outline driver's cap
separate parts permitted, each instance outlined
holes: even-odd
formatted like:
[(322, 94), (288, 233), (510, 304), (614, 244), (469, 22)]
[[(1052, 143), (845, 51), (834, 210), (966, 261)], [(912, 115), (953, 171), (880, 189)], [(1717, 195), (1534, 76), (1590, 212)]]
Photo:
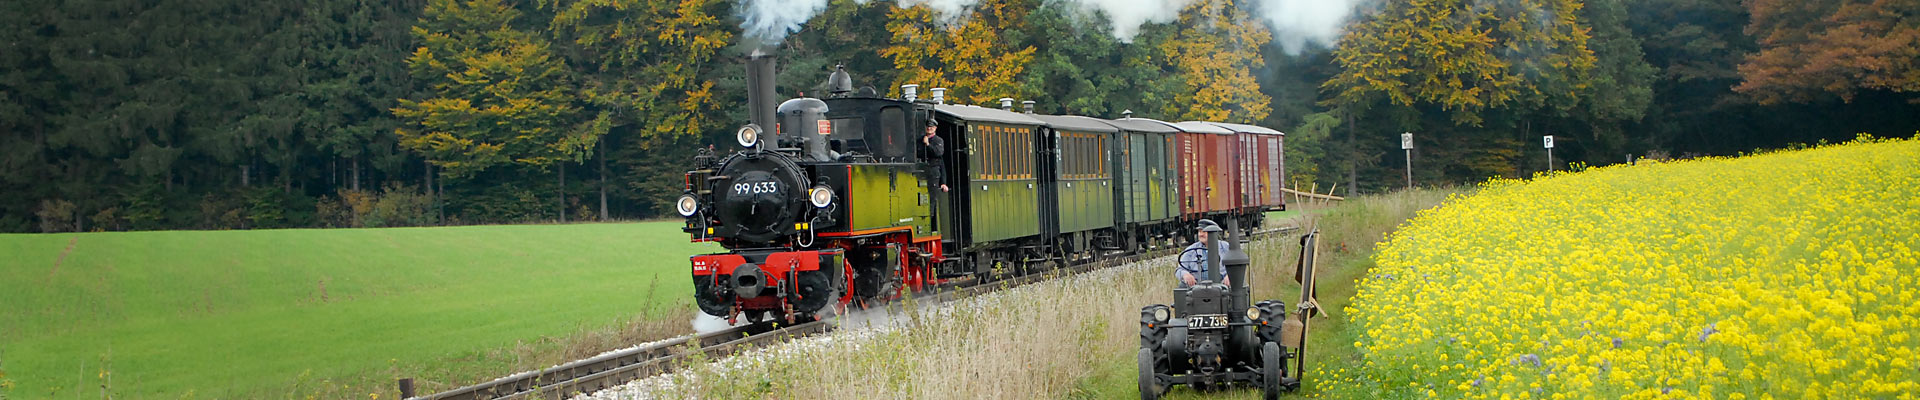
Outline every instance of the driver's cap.
[(1197, 222), (1197, 229), (1204, 232), (1219, 232), (1223, 231), (1217, 223), (1209, 219), (1202, 219)]

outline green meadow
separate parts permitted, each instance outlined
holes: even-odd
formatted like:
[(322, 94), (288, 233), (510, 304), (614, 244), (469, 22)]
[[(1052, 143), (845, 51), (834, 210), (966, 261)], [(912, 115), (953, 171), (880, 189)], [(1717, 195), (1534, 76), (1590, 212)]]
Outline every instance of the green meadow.
[(563, 338), (628, 326), (639, 320), (673, 318), (683, 330), (688, 312), (687, 255), (718, 250), (717, 245), (690, 243), (675, 222), (318, 230), (200, 231), (0, 235), (0, 397), (27, 398), (93, 396), (168, 398), (392, 397), (395, 377), (418, 378), (424, 390), (449, 388), (480, 377), (499, 376), (530, 362), (524, 353), (567, 351)]

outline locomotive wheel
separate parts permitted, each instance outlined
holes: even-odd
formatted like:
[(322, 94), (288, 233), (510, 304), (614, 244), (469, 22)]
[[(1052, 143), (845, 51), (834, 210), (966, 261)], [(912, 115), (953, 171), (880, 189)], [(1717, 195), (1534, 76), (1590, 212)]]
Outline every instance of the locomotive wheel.
[(1150, 350), (1144, 348), (1139, 350), (1137, 357), (1137, 362), (1139, 370), (1139, 377), (1138, 381), (1140, 394), (1142, 400), (1156, 400), (1160, 394), (1160, 388), (1157, 381), (1156, 372), (1154, 368), (1154, 356)]
[(1281, 380), (1283, 364), (1281, 350), (1275, 342), (1266, 342), (1260, 352), (1262, 363), (1262, 376), (1263, 398), (1267, 400), (1277, 400), (1284, 387)]

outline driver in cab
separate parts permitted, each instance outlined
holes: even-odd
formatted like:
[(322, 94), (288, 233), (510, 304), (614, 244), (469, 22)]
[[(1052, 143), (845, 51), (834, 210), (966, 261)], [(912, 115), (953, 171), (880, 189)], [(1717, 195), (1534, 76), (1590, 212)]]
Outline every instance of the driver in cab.
[[(1218, 234), (1223, 231), (1217, 224), (1209, 219), (1200, 219), (1197, 225), (1196, 241), (1181, 252), (1177, 262), (1176, 276), (1179, 280), (1181, 289), (1189, 287), (1208, 276), (1208, 258), (1213, 251), (1209, 251), (1204, 247), (1210, 235)], [(1226, 240), (1220, 240), (1217, 251), (1223, 253), (1228, 249)], [(1221, 284), (1231, 284), (1223, 275)]]

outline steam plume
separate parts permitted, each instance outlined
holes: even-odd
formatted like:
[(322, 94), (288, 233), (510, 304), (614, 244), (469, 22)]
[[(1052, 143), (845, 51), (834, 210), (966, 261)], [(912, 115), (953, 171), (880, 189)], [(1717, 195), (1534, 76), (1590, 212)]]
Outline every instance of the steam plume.
[(974, 0), (898, 0), (898, 8), (908, 8), (920, 5), (924, 5), (935, 11), (938, 22), (951, 26), (957, 25), (970, 15), (978, 1)]
[(1287, 54), (1298, 55), (1309, 43), (1321, 46), (1331, 46), (1339, 40), (1344, 26), (1353, 12), (1360, 6), (1363, 0), (1259, 0), (1253, 14), (1266, 20), (1273, 32), (1274, 42), (1279, 44)]
[(1096, 11), (1102, 12), (1109, 18), (1110, 32), (1115, 38), (1124, 43), (1131, 43), (1133, 38), (1138, 34), (1140, 26), (1149, 23), (1166, 23), (1173, 22), (1187, 5), (1191, 4), (1193, 0), (1066, 0), (1075, 4), (1081, 11), (1090, 13)]
[(777, 46), (788, 35), (801, 29), (802, 25), (827, 7), (829, 0), (741, 0), (738, 6), (741, 11), (743, 35), (748, 38), (760, 41), (764, 46)]

